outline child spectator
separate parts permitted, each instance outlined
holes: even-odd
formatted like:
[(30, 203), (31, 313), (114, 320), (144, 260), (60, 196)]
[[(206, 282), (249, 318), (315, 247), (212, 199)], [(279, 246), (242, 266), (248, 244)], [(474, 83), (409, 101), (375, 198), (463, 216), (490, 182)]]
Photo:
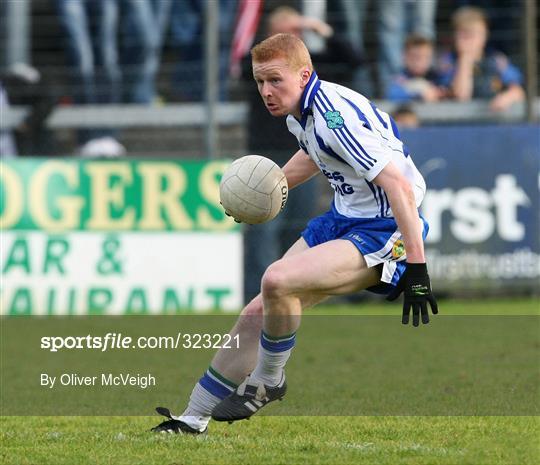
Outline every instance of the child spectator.
[(454, 50), (442, 56), (439, 68), (443, 84), (447, 86), (452, 96), (459, 101), (466, 101), (476, 98), (490, 99), (490, 106), (493, 111), (504, 111), (514, 103), (524, 99), (524, 91), (522, 87), (522, 76), (519, 70), (513, 66), (505, 55), (486, 46), (488, 35), (488, 23), (486, 15), (481, 9), (474, 7), (462, 7), (455, 12), (452, 19), (454, 31)]
[(418, 128), (420, 125), (420, 121), (417, 114), (415, 112), (410, 106), (406, 105), (402, 105), (394, 110), (391, 115), (397, 125), (399, 129), (409, 129)]
[(439, 81), (439, 77), (433, 67), (434, 46), (432, 41), (422, 36), (416, 35), (412, 35), (407, 38), (404, 48), (404, 68), (400, 74), (394, 78), (387, 90), (386, 97), (391, 100), (404, 102), (414, 100), (420, 100), (428, 102), (433, 102), (438, 100), (444, 96), (444, 90), (438, 86)]

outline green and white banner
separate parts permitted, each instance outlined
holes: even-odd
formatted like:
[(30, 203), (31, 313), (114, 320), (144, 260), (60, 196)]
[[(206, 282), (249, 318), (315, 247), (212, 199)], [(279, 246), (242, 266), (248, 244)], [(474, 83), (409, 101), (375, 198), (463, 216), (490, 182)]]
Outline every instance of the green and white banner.
[(0, 163), (1, 291), (0, 302), (2, 314), (97, 314), (174, 313), (192, 310), (238, 310), (242, 302), (242, 238), (238, 226), (224, 214), (219, 204), (219, 180), (228, 163), (223, 161), (212, 162), (129, 160), (94, 161), (17, 159)]

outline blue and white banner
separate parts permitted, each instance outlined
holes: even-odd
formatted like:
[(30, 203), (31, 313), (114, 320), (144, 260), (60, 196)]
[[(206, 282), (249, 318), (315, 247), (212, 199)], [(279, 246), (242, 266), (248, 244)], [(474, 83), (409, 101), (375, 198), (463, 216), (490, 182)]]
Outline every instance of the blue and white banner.
[(422, 213), (429, 222), (430, 228), (426, 246), (430, 272), (439, 289), (482, 289), (511, 286), (538, 290), (540, 274), (539, 190), (540, 186), (540, 127), (531, 125), (505, 126), (430, 127), (409, 131), (403, 131), (402, 138), (408, 146), (417, 166), (426, 178), (428, 191), (422, 206)]

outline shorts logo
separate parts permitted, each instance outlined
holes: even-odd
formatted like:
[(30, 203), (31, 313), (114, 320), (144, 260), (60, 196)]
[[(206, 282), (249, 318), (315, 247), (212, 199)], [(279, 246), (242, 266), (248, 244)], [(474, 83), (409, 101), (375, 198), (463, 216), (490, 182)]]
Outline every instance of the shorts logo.
[(344, 120), (339, 111), (327, 111), (324, 115), (325, 121), (326, 119), (327, 127), (330, 129), (338, 129), (342, 128), (344, 124)]
[(350, 234), (349, 233), (348, 237), (353, 239), (357, 241), (361, 244), (365, 244), (364, 243), (363, 239), (357, 234), (354, 233)]
[(394, 259), (397, 259), (401, 257), (405, 254), (405, 247), (403, 241), (399, 238), (394, 244), (392, 248), (392, 255)]

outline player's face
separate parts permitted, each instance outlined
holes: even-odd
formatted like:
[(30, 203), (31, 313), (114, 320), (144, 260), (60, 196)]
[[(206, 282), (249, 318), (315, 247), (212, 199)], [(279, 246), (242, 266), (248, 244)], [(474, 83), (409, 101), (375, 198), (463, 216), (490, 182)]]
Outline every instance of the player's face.
[(260, 94), (266, 107), (272, 116), (283, 116), (291, 114), (299, 118), (300, 114), (300, 100), (305, 86), (309, 80), (310, 74), (308, 69), (295, 71), (291, 70), (285, 60), (281, 58), (277, 58), (263, 63), (253, 62), (253, 74)]

